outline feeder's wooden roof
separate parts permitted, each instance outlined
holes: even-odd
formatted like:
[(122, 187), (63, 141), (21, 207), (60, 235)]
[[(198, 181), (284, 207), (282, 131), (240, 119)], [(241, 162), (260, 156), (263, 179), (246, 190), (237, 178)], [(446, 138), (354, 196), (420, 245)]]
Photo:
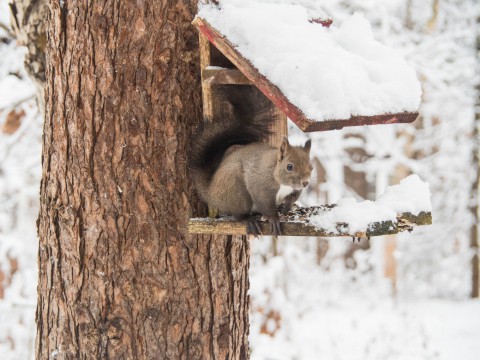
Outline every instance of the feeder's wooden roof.
[[(387, 114), (380, 114), (372, 116), (352, 116), (347, 119), (332, 119), (321, 121), (317, 121), (306, 116), (302, 110), (291, 102), (278, 87), (256, 69), (249, 60), (245, 58), (231, 42), (204, 19), (200, 17), (195, 17), (193, 23), (204, 36), (222, 53), (235, 65), (237, 69), (224, 69), (218, 68), (204, 69), (203, 78), (213, 84), (252, 84), (257, 87), (301, 129), (306, 132), (336, 130), (345, 127), (354, 126), (401, 123), (409, 123), (414, 121), (418, 116), (418, 112), (406, 112)], [(324, 21), (316, 20), (316, 22), (324, 26), (329, 26), (332, 21)]]

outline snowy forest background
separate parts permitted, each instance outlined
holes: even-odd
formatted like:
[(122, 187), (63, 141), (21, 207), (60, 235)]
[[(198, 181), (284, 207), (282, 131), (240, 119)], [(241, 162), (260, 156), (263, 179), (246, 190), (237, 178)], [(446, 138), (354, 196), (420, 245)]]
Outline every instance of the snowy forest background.
[[(472, 187), (475, 182), (477, 165), (473, 156), (478, 140), (475, 136), (475, 106), (479, 107), (480, 68), (476, 42), (479, 34), (480, 3), (476, 0), (350, 0), (294, 0), (313, 9), (322, 8), (338, 24), (356, 11), (361, 11), (371, 23), (377, 39), (399, 50), (415, 68), (422, 83), (423, 93), (420, 118), (413, 124), (346, 129), (341, 131), (312, 134), (316, 180), (302, 200), (306, 204), (333, 203), (344, 197), (375, 199), (387, 187), (414, 172), (431, 185), (434, 225), (394, 237), (376, 238), (353, 245), (350, 239), (284, 238), (277, 240), (266, 237), (252, 241), (251, 278), (251, 319), (250, 340), (252, 359), (480, 359), (480, 301), (470, 299), (472, 284), (470, 233), (473, 222), (471, 207), (475, 205)], [(0, 358), (5, 359), (31, 359), (35, 333), (36, 269), (37, 240), (36, 231), (41, 164), (42, 119), (36, 106), (35, 89), (23, 67), (24, 50), (9, 34), (8, 0), (0, 0)], [(300, 143), (306, 136), (291, 126), (289, 131), (293, 143)]]

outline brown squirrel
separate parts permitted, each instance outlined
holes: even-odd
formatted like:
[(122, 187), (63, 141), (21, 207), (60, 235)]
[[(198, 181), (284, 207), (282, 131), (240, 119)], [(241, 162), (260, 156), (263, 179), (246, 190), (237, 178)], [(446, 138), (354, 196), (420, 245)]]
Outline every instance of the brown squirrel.
[(227, 101), (233, 109), (231, 118), (205, 124), (197, 136), (189, 157), (192, 179), (199, 194), (210, 206), (218, 209), (221, 214), (233, 215), (235, 219), (246, 223), (247, 234), (261, 235), (260, 225), (252, 214), (259, 213), (269, 220), (272, 234), (281, 236), (282, 232), (276, 205), (282, 205), (282, 212), (287, 212), (298, 198), (301, 192), (309, 183), (312, 168), (309, 158), (311, 140), (307, 141), (303, 147), (291, 146), (285, 136), (279, 149), (262, 142), (271, 134), (269, 128), (273, 119), (257, 119), (259, 111), (248, 113), (251, 109), (242, 98), (243, 106), (238, 106), (232, 100)]

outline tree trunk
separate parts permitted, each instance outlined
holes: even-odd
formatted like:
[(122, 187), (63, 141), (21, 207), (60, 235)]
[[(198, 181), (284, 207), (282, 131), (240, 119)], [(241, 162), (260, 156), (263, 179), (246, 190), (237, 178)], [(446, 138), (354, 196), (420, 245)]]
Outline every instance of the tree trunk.
[[(480, 228), (480, 146), (478, 142), (480, 138), (480, 82), (476, 87), (476, 96), (475, 117), (473, 133), (474, 139), (478, 140), (474, 143), (473, 160), (473, 164), (475, 171), (475, 176), (472, 188), (472, 197), (474, 200), (474, 206), (472, 207), (473, 223), (471, 230), (471, 235), (470, 244), (473, 252), (472, 263), (472, 284), (471, 295), (474, 299), (480, 297)], [(477, 30), (476, 45), (477, 53), (480, 53), (480, 31)], [(477, 59), (477, 70), (480, 70), (480, 60)], [(480, 25), (480, 16), (477, 19), (477, 25)]]
[(188, 180), (186, 154), (194, 128), (202, 120), (198, 41), (198, 34), (190, 23), (196, 11), (195, 2), (146, 0), (134, 2), (104, 1), (51, 2), (47, 25), (45, 121), (43, 143), (43, 172), (38, 230), (40, 238), (36, 357), (42, 359), (248, 359), (248, 285), (249, 245), (241, 236), (190, 236), (187, 232), (188, 215), (205, 215), (205, 207), (200, 205)]

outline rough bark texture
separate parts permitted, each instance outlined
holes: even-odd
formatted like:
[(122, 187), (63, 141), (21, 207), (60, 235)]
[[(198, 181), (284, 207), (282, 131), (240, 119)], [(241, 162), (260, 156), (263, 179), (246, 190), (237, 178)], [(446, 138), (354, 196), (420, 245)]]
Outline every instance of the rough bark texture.
[(43, 173), (38, 231), (40, 236), (36, 355), (40, 359), (248, 359), (248, 279), (249, 245), (241, 236), (187, 235), (188, 215), (205, 215), (205, 208), (199, 205), (187, 177), (186, 150), (192, 140), (193, 127), (201, 121), (200, 69), (197, 32), (190, 23), (196, 11), (195, 2), (146, 0), (136, 1), (52, 1), (47, 24), (46, 112), (43, 144)]
[(34, 82), (37, 88), (37, 102), (40, 111), (43, 112), (44, 108), (44, 90), (46, 78), (45, 77), (45, 58), (46, 36), (45, 18), (47, 17), (48, 6), (46, 0), (15, 0), (10, 4), (11, 16), (11, 24), (13, 31), (18, 43), (26, 47), (27, 51), (25, 58), (25, 68)]

